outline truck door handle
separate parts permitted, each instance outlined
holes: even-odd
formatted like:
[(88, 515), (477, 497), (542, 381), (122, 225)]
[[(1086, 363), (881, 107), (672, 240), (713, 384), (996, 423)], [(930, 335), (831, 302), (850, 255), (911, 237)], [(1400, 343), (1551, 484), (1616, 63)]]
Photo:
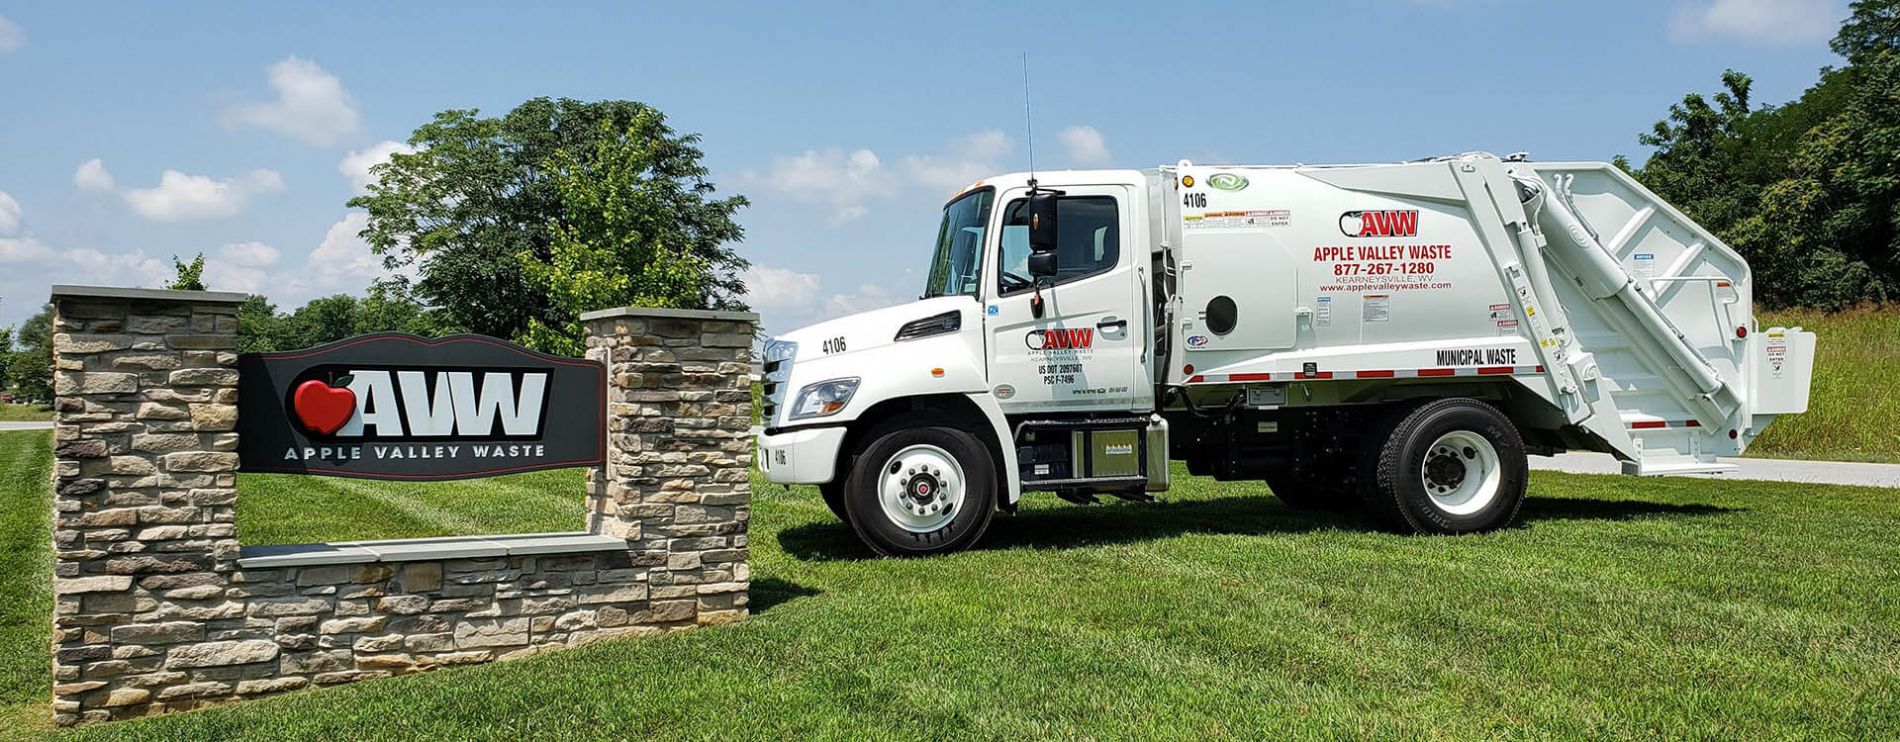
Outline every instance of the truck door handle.
[(1105, 331), (1111, 328), (1125, 329), (1129, 322), (1125, 319), (1118, 319), (1110, 317), (1098, 322), (1097, 329)]

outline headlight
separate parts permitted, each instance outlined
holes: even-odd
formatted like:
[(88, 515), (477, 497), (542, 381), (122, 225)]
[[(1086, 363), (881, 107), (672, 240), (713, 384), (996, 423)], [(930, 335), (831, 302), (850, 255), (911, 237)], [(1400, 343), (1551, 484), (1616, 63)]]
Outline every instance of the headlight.
[(855, 378), (829, 380), (808, 385), (801, 389), (794, 401), (788, 418), (793, 420), (806, 418), (830, 416), (842, 410), (846, 406), (858, 387), (859, 379)]
[(797, 342), (775, 340), (771, 340), (764, 344), (764, 362), (780, 362), (790, 360), (795, 356), (797, 348)]

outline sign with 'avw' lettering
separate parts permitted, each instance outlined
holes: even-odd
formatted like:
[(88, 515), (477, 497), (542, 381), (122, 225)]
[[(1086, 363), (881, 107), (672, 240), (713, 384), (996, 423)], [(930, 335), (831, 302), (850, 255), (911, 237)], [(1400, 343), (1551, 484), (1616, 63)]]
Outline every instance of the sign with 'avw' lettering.
[(241, 471), (416, 480), (469, 478), (543, 469), (599, 465), (605, 458), (605, 368), (598, 362), (546, 355), (490, 337), (469, 335), (432, 339), (403, 334), (389, 333), (360, 336), (305, 350), (239, 356), (239, 451)]

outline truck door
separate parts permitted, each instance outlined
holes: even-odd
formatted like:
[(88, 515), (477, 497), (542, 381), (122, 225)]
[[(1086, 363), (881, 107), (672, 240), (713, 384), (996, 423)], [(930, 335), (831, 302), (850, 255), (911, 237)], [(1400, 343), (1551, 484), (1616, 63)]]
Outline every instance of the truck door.
[(1138, 372), (1148, 335), (1144, 328), (1136, 266), (1148, 256), (1133, 246), (1134, 217), (1129, 188), (1122, 186), (1065, 187), (1058, 203), (1058, 274), (1042, 280), (1043, 313), (1037, 318), (1031, 304), (1037, 292), (1027, 265), (1029, 252), (1025, 189), (1006, 192), (1001, 202), (997, 243), (986, 273), (986, 328), (989, 334), (989, 377), (993, 392), (1005, 413), (1136, 409), (1143, 387)]

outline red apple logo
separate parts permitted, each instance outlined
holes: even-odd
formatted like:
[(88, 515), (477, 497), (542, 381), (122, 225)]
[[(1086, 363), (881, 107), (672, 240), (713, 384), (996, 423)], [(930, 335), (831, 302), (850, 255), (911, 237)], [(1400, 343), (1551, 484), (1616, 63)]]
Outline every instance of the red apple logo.
[[(307, 429), (321, 435), (329, 435), (340, 429), (355, 413), (356, 399), (354, 392), (346, 387), (334, 387), (324, 381), (313, 379), (298, 384), (292, 398), (294, 413)], [(347, 384), (348, 377), (339, 380)]]

